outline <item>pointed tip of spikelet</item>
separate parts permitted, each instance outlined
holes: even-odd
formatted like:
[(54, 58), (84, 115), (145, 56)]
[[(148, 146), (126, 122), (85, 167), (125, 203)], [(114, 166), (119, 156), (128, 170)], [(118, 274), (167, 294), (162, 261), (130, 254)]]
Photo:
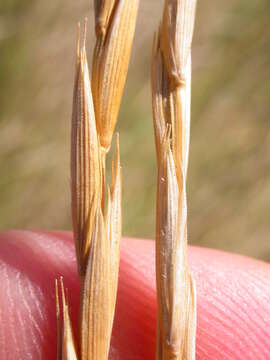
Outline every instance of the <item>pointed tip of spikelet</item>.
[(95, 14), (97, 34), (97, 39), (94, 54), (92, 70), (92, 87), (96, 118), (97, 126), (100, 138), (101, 146), (107, 151), (110, 149), (112, 138), (118, 115), (127, 73), (133, 39), (135, 30), (136, 18), (139, 0), (131, 0), (129, 1), (114, 1), (96, 2), (95, 10)]
[(59, 291), (58, 282), (56, 278), (55, 282), (56, 304), (57, 328), (57, 360), (77, 360), (77, 353), (73, 335), (72, 327), (70, 318), (69, 311), (68, 301), (65, 293), (63, 279), (64, 278), (60, 277), (60, 290), (62, 302), (62, 311), (60, 310)]
[(97, 132), (88, 67), (86, 53), (86, 38), (87, 20), (84, 21), (84, 31), (82, 39), (80, 37), (80, 24), (78, 28), (76, 54), (77, 65), (74, 88), (72, 122), (72, 132), (71, 136), (72, 140), (71, 153), (71, 182), (72, 204), (72, 215), (74, 238), (76, 249), (78, 268), (79, 273), (82, 277), (85, 272), (86, 264), (90, 246), (97, 203), (100, 192), (100, 157), (99, 142)]

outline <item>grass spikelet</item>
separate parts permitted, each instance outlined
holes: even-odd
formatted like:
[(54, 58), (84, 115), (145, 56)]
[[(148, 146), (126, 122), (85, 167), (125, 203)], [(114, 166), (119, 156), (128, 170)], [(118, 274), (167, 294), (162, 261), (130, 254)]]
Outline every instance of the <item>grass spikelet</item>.
[(98, 198), (100, 191), (100, 161), (98, 141), (93, 103), (86, 54), (85, 41), (86, 33), (81, 46), (80, 42), (79, 29), (78, 29), (77, 52), (76, 71), (74, 89), (73, 104), (71, 146), (71, 182), (72, 204), (72, 212), (73, 228), (76, 250), (78, 267), (78, 271), (80, 275), (84, 274), (90, 247), (91, 238)]
[(92, 88), (96, 119), (97, 126), (100, 139), (100, 143), (105, 152), (109, 150), (118, 114), (124, 86), (126, 78), (128, 66), (134, 34), (138, 4), (139, 0), (95, 0), (96, 34), (97, 36), (93, 59), (92, 76)]
[[(108, 187), (107, 200), (105, 195), (106, 183), (105, 175), (106, 163), (106, 155), (110, 147), (127, 71), (128, 64), (135, 27), (138, 0), (100, 1), (95, 0), (96, 32), (97, 39), (93, 61), (91, 85), (90, 84), (85, 45), (86, 33), (86, 23), (82, 45), (80, 41), (80, 29), (78, 30), (76, 68), (73, 103), (71, 147), (72, 209), (73, 230), (81, 285), (79, 320), (79, 360), (107, 360), (109, 352), (116, 300), (120, 252), (120, 243), (122, 222), (121, 203), (122, 179), (120, 161), (119, 136), (116, 137), (116, 154), (113, 162), (111, 186)], [(62, 349), (59, 345), (59, 359), (64, 360)], [(62, 345), (60, 330), (58, 330), (58, 341)], [(91, 88), (93, 92), (93, 101), (92, 97)]]
[(91, 249), (88, 260), (86, 274), (84, 279), (81, 297), (81, 309), (79, 330), (80, 340), (80, 358), (84, 360), (107, 360), (110, 341), (109, 329), (110, 325), (109, 317), (110, 311), (109, 276), (109, 260), (108, 245), (104, 224), (104, 220), (100, 203), (97, 210), (94, 232), (92, 240)]
[(187, 214), (186, 191), (186, 178), (189, 149), (190, 101), (191, 55), (190, 51), (195, 13), (195, 2), (186, 0), (166, 0), (162, 24), (154, 40), (152, 60), (152, 99), (155, 135), (158, 168), (157, 191), (156, 232), (156, 268), (158, 308), (156, 360), (191, 360), (195, 359), (196, 315), (196, 302), (195, 285), (189, 271), (187, 260)]
[(83, 284), (83, 288), (81, 296), (80, 333), (80, 341), (81, 349), (80, 353), (81, 359), (88, 360), (106, 360), (108, 356), (114, 313), (116, 299), (120, 250), (121, 226), (121, 174), (119, 154), (119, 144), (117, 140), (117, 145), (115, 167), (115, 172), (113, 182), (108, 192), (106, 215), (104, 216), (101, 209), (101, 204), (98, 205), (94, 232), (91, 243), (91, 250), (89, 256), (86, 273)]
[(61, 276), (60, 280), (62, 303), (62, 318), (61, 316), (59, 298), (58, 280), (55, 281), (56, 297), (56, 303), (57, 325), (58, 342), (57, 355), (57, 360), (76, 360), (78, 359), (76, 351), (76, 348), (73, 336), (72, 327), (69, 314), (69, 309), (64, 288), (63, 280)]

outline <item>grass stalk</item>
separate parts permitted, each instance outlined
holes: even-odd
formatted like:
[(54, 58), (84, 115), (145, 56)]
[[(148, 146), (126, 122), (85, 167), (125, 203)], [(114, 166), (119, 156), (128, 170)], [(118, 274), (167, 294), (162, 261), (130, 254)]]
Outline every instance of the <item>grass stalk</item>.
[(154, 39), (152, 62), (152, 100), (158, 171), (157, 186), (156, 229), (156, 275), (158, 308), (156, 360), (195, 360), (196, 314), (196, 303), (195, 284), (189, 270), (187, 258), (187, 215), (186, 182), (189, 148), (190, 110), (191, 58), (191, 46), (195, 15), (196, 0), (166, 0), (161, 24), (158, 32)]

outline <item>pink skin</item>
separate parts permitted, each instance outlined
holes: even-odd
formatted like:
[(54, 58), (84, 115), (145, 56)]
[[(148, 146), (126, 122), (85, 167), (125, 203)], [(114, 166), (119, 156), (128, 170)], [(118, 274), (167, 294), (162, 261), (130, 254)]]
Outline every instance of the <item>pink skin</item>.
[[(25, 359), (56, 359), (56, 328), (54, 279), (63, 275), (65, 285), (68, 289), (72, 320), (75, 328), (77, 327), (77, 316), (79, 300), (79, 286), (71, 234), (62, 232), (9, 232), (0, 234), (0, 278), (1, 282), (0, 303), (0, 359), (10, 360)], [(239, 256), (206, 249), (189, 248), (189, 259), (192, 272), (196, 280), (198, 304), (197, 354), (196, 360), (270, 360), (270, 266), (265, 263)], [(119, 288), (115, 321), (112, 339), (110, 359), (121, 360), (150, 360), (155, 358), (155, 338), (156, 310), (154, 260), (154, 242), (131, 239), (123, 239), (121, 247), (121, 258)]]

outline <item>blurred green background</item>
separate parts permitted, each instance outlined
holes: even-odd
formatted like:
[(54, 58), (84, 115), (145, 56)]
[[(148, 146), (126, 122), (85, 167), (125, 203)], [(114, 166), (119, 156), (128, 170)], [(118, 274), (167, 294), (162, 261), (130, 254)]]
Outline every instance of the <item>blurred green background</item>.
[[(193, 51), (192, 114), (191, 141), (188, 181), (189, 243), (232, 251), (270, 260), (270, 130), (270, 26), (270, 0), (233, 0), (222, 1), (204, 0), (198, 2)], [(94, 40), (93, 14), (90, 0), (41, 1), (27, 0), (0, 0), (0, 190), (0, 228), (71, 229), (70, 202), (70, 181), (69, 168), (71, 105), (74, 70), (76, 22), (88, 16), (88, 51), (90, 64)], [(153, 239), (155, 224), (155, 201), (156, 167), (151, 108), (151, 97), (149, 75), (152, 37), (161, 17), (163, 1), (159, 0), (141, 1), (139, 12), (134, 47), (118, 123), (120, 136), (124, 186), (123, 195), (123, 234)]]

